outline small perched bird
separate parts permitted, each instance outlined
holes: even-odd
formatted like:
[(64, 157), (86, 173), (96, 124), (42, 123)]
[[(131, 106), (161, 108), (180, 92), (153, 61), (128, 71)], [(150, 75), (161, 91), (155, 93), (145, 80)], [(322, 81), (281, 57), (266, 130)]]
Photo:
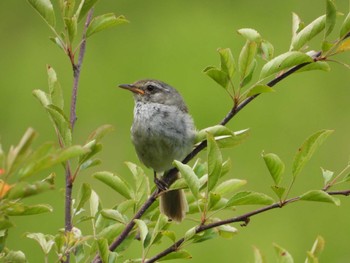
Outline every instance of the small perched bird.
[(172, 168), (174, 159), (182, 161), (186, 155), (190, 153), (194, 145), (195, 133), (195, 129), (193, 121), (181, 96), (172, 86), (160, 81), (147, 79), (138, 81), (132, 84), (123, 84), (118, 86), (133, 92), (135, 104), (134, 109), (134, 117), (131, 129), (131, 137), (138, 156), (140, 160), (145, 166), (150, 167), (154, 170), (154, 179), (159, 189), (164, 191), (160, 196), (160, 211), (170, 219), (179, 222), (183, 220), (188, 209), (186, 198), (182, 189), (169, 191), (166, 190), (167, 186), (162, 179), (157, 177), (157, 174), (163, 173)]

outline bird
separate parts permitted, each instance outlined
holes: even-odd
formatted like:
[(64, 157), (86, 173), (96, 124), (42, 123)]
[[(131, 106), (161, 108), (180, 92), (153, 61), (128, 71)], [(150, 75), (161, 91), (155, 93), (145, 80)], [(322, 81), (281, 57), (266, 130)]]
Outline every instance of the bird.
[(181, 222), (184, 218), (188, 210), (188, 206), (183, 189), (169, 190), (167, 185), (159, 175), (163, 175), (173, 167), (174, 160), (182, 161), (193, 149), (195, 139), (196, 131), (193, 120), (183, 99), (177, 90), (164, 82), (152, 79), (143, 79), (130, 84), (122, 84), (118, 87), (131, 91), (133, 95), (134, 99), (133, 123), (131, 129), (131, 139), (139, 159), (146, 167), (153, 169), (154, 175), (154, 180), (158, 188), (161, 192), (159, 198), (160, 208), (160, 212), (166, 215), (171, 220), (177, 222)]

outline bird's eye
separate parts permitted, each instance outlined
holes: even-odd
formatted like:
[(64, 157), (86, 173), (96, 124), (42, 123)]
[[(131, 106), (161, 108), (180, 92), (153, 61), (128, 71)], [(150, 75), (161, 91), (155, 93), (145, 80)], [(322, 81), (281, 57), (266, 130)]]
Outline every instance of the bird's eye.
[(147, 91), (151, 92), (155, 90), (155, 86), (150, 84), (151, 85), (147, 85), (146, 90), (147, 88)]

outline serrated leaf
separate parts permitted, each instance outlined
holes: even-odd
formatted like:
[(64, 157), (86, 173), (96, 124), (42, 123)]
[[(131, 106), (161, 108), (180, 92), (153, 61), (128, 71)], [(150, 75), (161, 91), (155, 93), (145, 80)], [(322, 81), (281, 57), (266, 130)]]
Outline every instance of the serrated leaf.
[(249, 28), (243, 28), (236, 31), (245, 38), (250, 41), (256, 42), (258, 43), (262, 41), (262, 37), (261, 36), (255, 29)]
[(229, 81), (229, 76), (223, 71), (215, 67), (211, 66), (209, 66), (203, 70), (204, 73), (217, 83), (222, 87), (225, 89), (229, 88), (228, 87)]
[(213, 136), (209, 132), (207, 135), (207, 140), (208, 144), (207, 149), (208, 171), (208, 190), (206, 191), (210, 192), (216, 185), (220, 177), (222, 165), (222, 155), (220, 150)]
[(330, 195), (324, 191), (320, 190), (312, 190), (310, 191), (309, 191), (300, 196), (300, 200), (310, 201), (325, 202), (332, 203), (339, 207), (340, 203), (340, 200)]
[(293, 257), (291, 255), (288, 251), (276, 244), (273, 244), (277, 258), (277, 259), (276, 263), (294, 263)]
[(243, 82), (243, 81), (247, 76), (249, 73), (255, 57), (257, 50), (257, 43), (252, 41), (247, 40), (240, 53), (239, 59), (239, 63), (240, 79), (242, 84)]
[(102, 261), (102, 262), (106, 263), (109, 262), (109, 249), (107, 240), (104, 238), (102, 238), (97, 240), (98, 250), (99, 255)]
[(334, 130), (322, 130), (315, 133), (308, 138), (302, 145), (298, 150), (298, 151), (294, 159), (292, 167), (292, 171), (293, 177), (296, 177), (311, 158), (315, 152), (325, 140), (333, 131)]
[(218, 51), (220, 55), (221, 63), (221, 71), (225, 72), (226, 73), (228, 77), (232, 79), (235, 73), (236, 69), (235, 63), (230, 49), (228, 48), (219, 48)]
[(54, 209), (50, 206), (46, 204), (39, 204), (30, 206), (26, 206), (26, 205), (19, 203), (17, 203), (12, 205), (5, 210), (5, 213), (9, 216), (23, 216), (34, 215), (43, 213), (52, 212), (53, 210)]
[(292, 44), (291, 45), (291, 50), (294, 51), (300, 50), (306, 43), (312, 39), (323, 30), (324, 30), (326, 21), (326, 15), (323, 15), (316, 19), (308, 25), (305, 27), (299, 32), (297, 34), (293, 40)]
[(157, 261), (173, 260), (174, 259), (191, 259), (192, 257), (190, 253), (189, 253), (185, 250), (181, 250), (168, 254)]
[(298, 65), (305, 63), (309, 63), (313, 62), (313, 59), (309, 56), (304, 53), (297, 51), (289, 51), (278, 56), (266, 63), (263, 67), (260, 74), (260, 79), (262, 79), (286, 69)]
[(93, 18), (90, 24), (87, 29), (86, 36), (89, 37), (94, 34), (101, 31), (114, 26), (122, 24), (128, 23), (128, 20), (123, 16), (116, 17), (114, 13), (109, 13)]
[(35, 240), (40, 246), (42, 250), (45, 255), (48, 255), (50, 251), (55, 243), (54, 240), (54, 236), (50, 235), (45, 235), (41, 233), (27, 233), (25, 236), (28, 238)]
[(76, 209), (78, 211), (83, 208), (83, 207), (88, 200), (90, 199), (91, 193), (91, 188), (89, 184), (85, 183), (83, 183), (80, 188), (78, 193), (77, 198), (78, 203)]
[(339, 36), (342, 40), (350, 31), (350, 13), (348, 13), (341, 27)]
[(134, 221), (138, 227), (140, 234), (140, 238), (142, 243), (144, 247), (146, 247), (145, 245), (145, 241), (148, 234), (148, 228), (145, 222), (139, 219), (134, 219)]
[(104, 171), (100, 171), (102, 172), (97, 172), (93, 174), (93, 177), (104, 183), (116, 191), (124, 197), (128, 199), (132, 199), (132, 191), (130, 187), (127, 183), (126, 181), (125, 181), (117, 175), (114, 174), (110, 172)]
[(248, 191), (244, 191), (236, 194), (229, 199), (227, 203), (227, 207), (235, 206), (240, 205), (270, 205), (274, 203), (274, 199), (273, 199), (269, 196), (266, 195), (266, 194)]
[(191, 167), (176, 160), (175, 159), (174, 164), (179, 170), (182, 176), (186, 181), (188, 185), (190, 190), (195, 198), (197, 199), (198, 197), (199, 189), (200, 185), (199, 180), (197, 176), (191, 168)]
[(58, 132), (63, 141), (65, 146), (70, 146), (72, 142), (72, 134), (69, 120), (61, 109), (54, 105), (51, 104), (45, 107), (48, 112), (55, 125)]
[(324, 185), (327, 185), (328, 181), (329, 183), (330, 181), (333, 177), (334, 173), (335, 172), (324, 169), (321, 167), (322, 173), (322, 175), (324, 179)]
[(275, 92), (275, 90), (270, 87), (266, 85), (260, 84), (256, 85), (253, 86), (253, 87), (249, 89), (247, 94), (246, 97), (249, 97), (254, 96), (258, 94), (264, 93)]
[(268, 154), (262, 153), (262, 156), (269, 171), (276, 185), (279, 185), (282, 179), (283, 174), (285, 169), (285, 166), (283, 162), (279, 157), (279, 156), (273, 153), (266, 153)]
[(29, 4), (37, 11), (47, 24), (51, 26), (51, 27), (55, 27), (55, 15), (53, 6), (50, 0), (28, 0)]
[(334, 3), (333, 0), (327, 0), (326, 3), (326, 12), (325, 31), (325, 37), (326, 37), (333, 31), (336, 21), (336, 19), (337, 11)]
[(246, 180), (234, 179), (229, 179), (216, 186), (212, 191), (220, 195), (223, 195), (237, 191), (238, 189), (247, 183), (247, 181)]

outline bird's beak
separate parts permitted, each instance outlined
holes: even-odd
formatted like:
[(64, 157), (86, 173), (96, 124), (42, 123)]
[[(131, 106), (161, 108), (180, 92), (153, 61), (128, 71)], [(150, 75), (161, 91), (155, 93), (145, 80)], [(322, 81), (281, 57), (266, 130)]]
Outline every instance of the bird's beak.
[(143, 95), (145, 92), (139, 88), (135, 86), (132, 84), (120, 84), (119, 87), (125, 89), (126, 89), (133, 92), (134, 93)]

